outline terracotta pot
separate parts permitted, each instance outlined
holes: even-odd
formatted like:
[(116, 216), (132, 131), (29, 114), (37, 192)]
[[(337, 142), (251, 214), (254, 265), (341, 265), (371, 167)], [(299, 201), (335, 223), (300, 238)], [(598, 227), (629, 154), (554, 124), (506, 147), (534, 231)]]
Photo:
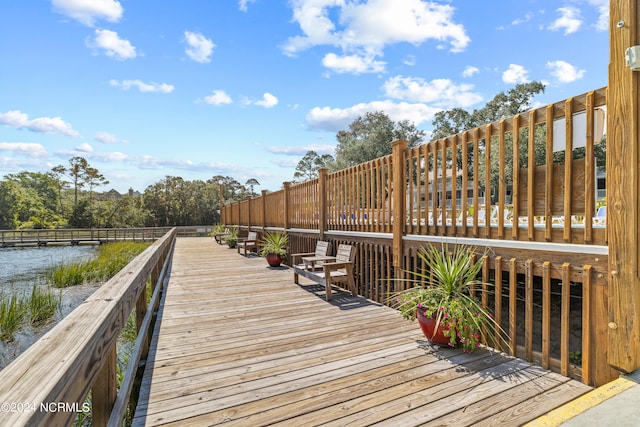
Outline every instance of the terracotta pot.
[(434, 316), (430, 317), (426, 317), (424, 311), (423, 307), (418, 306), (416, 311), (419, 324), (422, 331), (425, 337), (434, 344), (437, 344), (443, 346), (450, 346), (450, 338), (444, 335), (441, 325), (437, 329), (434, 334), (434, 329), (436, 325), (436, 320)]
[(266, 255), (266, 259), (270, 267), (278, 267), (280, 266), (282, 262), (282, 258), (277, 254), (273, 253), (270, 253)]

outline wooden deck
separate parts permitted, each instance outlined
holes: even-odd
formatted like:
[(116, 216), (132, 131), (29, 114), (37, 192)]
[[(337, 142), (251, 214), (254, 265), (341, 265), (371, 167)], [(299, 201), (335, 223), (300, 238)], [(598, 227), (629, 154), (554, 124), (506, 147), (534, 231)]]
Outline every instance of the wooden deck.
[(407, 426), (433, 423), (439, 425), (521, 425), (589, 391), (590, 387), (523, 361), (485, 350), (466, 354), (457, 349), (431, 347), (424, 339), (416, 322), (406, 321), (394, 310), (345, 293), (338, 293), (329, 304), (324, 300), (324, 289), (303, 278), (300, 286), (293, 284), (293, 271), (287, 268), (268, 268), (265, 259), (256, 256), (245, 258), (232, 249), (216, 244), (213, 238), (178, 238), (168, 288), (161, 306), (133, 425), (164, 425), (197, 426), (218, 424), (248, 426), (372, 425)]

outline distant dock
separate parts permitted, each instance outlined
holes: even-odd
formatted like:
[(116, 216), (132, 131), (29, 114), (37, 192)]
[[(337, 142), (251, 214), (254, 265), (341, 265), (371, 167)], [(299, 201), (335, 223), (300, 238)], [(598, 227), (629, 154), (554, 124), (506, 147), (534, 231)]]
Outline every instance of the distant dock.
[[(61, 245), (100, 244), (117, 241), (154, 241), (165, 235), (170, 228), (164, 227), (147, 227), (143, 228), (104, 228), (82, 229), (54, 229), (20, 230), (0, 230), (0, 248), (15, 247)], [(203, 236), (211, 232), (212, 226), (189, 226), (187, 227), (177, 227), (179, 236)]]

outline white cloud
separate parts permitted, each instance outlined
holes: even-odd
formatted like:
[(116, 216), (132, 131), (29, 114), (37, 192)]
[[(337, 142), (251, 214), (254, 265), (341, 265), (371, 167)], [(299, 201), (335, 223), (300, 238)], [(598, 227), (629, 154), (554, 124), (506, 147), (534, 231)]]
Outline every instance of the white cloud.
[(15, 110), (0, 114), (0, 123), (18, 129), (27, 129), (34, 132), (49, 134), (60, 134), (76, 138), (80, 136), (78, 132), (74, 130), (70, 124), (64, 121), (59, 117), (42, 117), (30, 120), (26, 114), (18, 110)]
[[(311, 145), (297, 146), (292, 147), (290, 146), (271, 146), (266, 148), (267, 151), (276, 154), (281, 154), (285, 155), (296, 156), (305, 155), (309, 151), (314, 151), (320, 155), (325, 154), (329, 154), (333, 155), (335, 151), (335, 145), (321, 144), (309, 144)], [(294, 166), (296, 166), (298, 161), (295, 162)]]
[(95, 38), (91, 41), (87, 43), (88, 46), (94, 48), (102, 49), (107, 56), (113, 58), (120, 60), (131, 59), (135, 58), (137, 56), (135, 47), (127, 40), (120, 38), (117, 32), (103, 29), (96, 29), (95, 34)]
[(78, 146), (75, 147), (75, 150), (81, 152), (89, 154), (94, 152), (93, 148), (90, 144), (86, 143), (83, 143)]
[(502, 73), (502, 81), (507, 84), (513, 84), (524, 83), (528, 82), (528, 72), (523, 66), (515, 64), (510, 64), (508, 69)]
[(137, 87), (139, 91), (144, 93), (151, 92), (170, 93), (174, 90), (174, 86), (166, 83), (159, 84), (154, 82), (149, 83), (145, 83), (139, 80), (124, 80), (120, 82), (116, 80), (112, 80), (109, 82), (111, 86), (120, 87), (124, 90), (128, 90), (133, 87)]
[(418, 126), (422, 123), (429, 122), (433, 119), (435, 113), (442, 109), (419, 103), (414, 104), (405, 102), (396, 103), (389, 100), (383, 101), (375, 101), (367, 103), (361, 103), (345, 109), (326, 107), (315, 107), (306, 115), (306, 121), (309, 127), (313, 129), (318, 129), (335, 132), (345, 128), (358, 117), (363, 115), (368, 112), (381, 111), (385, 112), (393, 121), (408, 120)]
[(466, 66), (462, 74), (463, 77), (467, 78), (479, 73), (480, 70), (476, 67), (472, 66)]
[[(290, 157), (284, 157), (286, 158), (282, 158), (272, 159), (270, 162), (282, 168), (296, 168), (299, 162), (299, 159)], [(303, 153), (296, 155), (298, 156), (303, 156), (307, 153), (305, 152)]]
[(519, 18), (512, 21), (511, 24), (513, 26), (519, 25), (525, 23), (529, 21), (533, 18), (533, 13), (529, 12), (527, 12), (523, 18)]
[(205, 102), (209, 104), (214, 105), (231, 104), (232, 100), (230, 96), (223, 90), (214, 90), (212, 95), (206, 96), (204, 99)]
[(45, 147), (40, 144), (34, 143), (7, 142), (0, 142), (0, 151), (6, 151), (16, 153), (20, 153), (25, 155), (29, 157), (38, 158), (46, 157), (47, 153)]
[(600, 31), (607, 31), (609, 26), (609, 13), (610, 11), (609, 0), (588, 0), (589, 3), (598, 9), (599, 15), (598, 20), (595, 25), (595, 28)]
[(107, 133), (108, 132), (99, 132), (95, 135), (94, 139), (99, 142), (106, 144), (122, 143), (126, 143), (127, 141), (121, 139), (115, 135)]
[(551, 75), (555, 77), (559, 82), (564, 83), (570, 83), (583, 77), (586, 71), (578, 69), (573, 65), (567, 62), (560, 60), (546, 62), (547, 66), (550, 70)]
[(257, 101), (254, 101), (247, 99), (244, 102), (245, 105), (252, 105), (261, 106), (267, 108), (271, 108), (277, 105), (279, 101), (278, 100), (275, 96), (269, 93), (265, 93), (262, 99)]
[(256, 0), (240, 0), (239, 3), (239, 10), (245, 12), (247, 12), (248, 8), (248, 4), (252, 3)]
[(60, 13), (78, 21), (88, 26), (93, 26), (96, 20), (103, 19), (109, 22), (118, 22), (121, 18), (123, 13), (123, 9), (120, 3), (115, 0), (52, 0), (53, 7)]
[(420, 78), (397, 76), (387, 80), (383, 86), (386, 96), (397, 99), (423, 103), (432, 103), (437, 106), (447, 108), (456, 106), (468, 107), (483, 100), (479, 94), (472, 92), (473, 85), (467, 84), (455, 85), (450, 79), (435, 79), (429, 82)]
[(326, 67), (338, 73), (350, 73), (354, 74), (369, 73), (375, 73), (384, 72), (386, 62), (375, 61), (373, 56), (369, 56), (349, 55), (339, 56), (333, 53), (329, 53), (322, 59), (322, 64)]
[(556, 9), (561, 16), (547, 28), (553, 31), (564, 30), (565, 35), (573, 33), (579, 30), (579, 29), (582, 24), (582, 18), (580, 9), (573, 7), (564, 7)]
[(408, 55), (403, 61), (404, 64), (410, 66), (414, 66), (416, 63), (416, 59), (415, 55)]
[(207, 63), (211, 61), (211, 56), (215, 47), (214, 43), (203, 35), (195, 32), (185, 31), (184, 34), (188, 46), (185, 51), (188, 56), (194, 61), (201, 63)]
[(285, 54), (292, 55), (314, 46), (325, 45), (340, 47), (343, 52), (342, 58), (357, 56), (364, 58), (373, 58), (369, 60), (372, 64), (374, 57), (381, 56), (386, 45), (405, 42), (417, 45), (429, 40), (434, 40), (443, 45), (448, 45), (451, 51), (456, 52), (464, 50), (470, 41), (462, 24), (456, 23), (453, 19), (454, 8), (450, 5), (418, 0), (371, 0), (367, 2), (347, 2), (343, 0), (292, 0), (293, 20), (299, 24), (302, 34), (288, 39), (283, 48)]
[(91, 158), (96, 160), (108, 162), (119, 162), (127, 160), (130, 158), (128, 155), (120, 152), (103, 152), (99, 153), (92, 153)]

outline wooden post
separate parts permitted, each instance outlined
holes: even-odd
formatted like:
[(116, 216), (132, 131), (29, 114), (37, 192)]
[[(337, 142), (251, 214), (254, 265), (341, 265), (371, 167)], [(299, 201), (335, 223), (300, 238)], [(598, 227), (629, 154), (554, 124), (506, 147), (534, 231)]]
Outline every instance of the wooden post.
[(393, 185), (392, 200), (392, 205), (393, 223), (392, 227), (393, 235), (393, 265), (396, 277), (401, 277), (402, 269), (403, 247), (403, 240), (406, 212), (406, 170), (405, 160), (406, 150), (408, 142), (404, 140), (394, 140), (392, 144)]
[(639, 150), (640, 144), (639, 125), (640, 101), (639, 97), (640, 71), (633, 71), (625, 64), (625, 49), (640, 44), (638, 29), (638, 0), (610, 0), (610, 55), (607, 109), (607, 224), (609, 255), (609, 300), (608, 364), (621, 372), (630, 372), (640, 368), (640, 323), (637, 318), (640, 307), (640, 281), (638, 269), (640, 252), (638, 247), (640, 230), (638, 219), (640, 198), (638, 173), (640, 165)]
[(262, 220), (262, 225), (261, 223), (263, 234), (266, 226), (266, 200), (267, 190), (262, 190), (261, 193), (262, 194), (261, 199)]
[(252, 231), (251, 224), (252, 226), (251, 213), (251, 202), (252, 198), (250, 198), (245, 201), (247, 212), (248, 227), (248, 231)]
[(324, 235), (327, 228), (327, 214), (328, 210), (327, 203), (327, 182), (328, 168), (321, 168), (317, 171), (319, 172), (318, 191), (318, 203), (319, 225), (319, 240), (324, 240)]
[(117, 370), (117, 346), (114, 344), (108, 354), (92, 388), (92, 425), (97, 427), (106, 426), (108, 422), (117, 394), (116, 386)]
[(284, 226), (285, 232), (289, 227), (289, 190), (291, 183), (289, 182), (285, 182), (283, 183), (284, 191)]

